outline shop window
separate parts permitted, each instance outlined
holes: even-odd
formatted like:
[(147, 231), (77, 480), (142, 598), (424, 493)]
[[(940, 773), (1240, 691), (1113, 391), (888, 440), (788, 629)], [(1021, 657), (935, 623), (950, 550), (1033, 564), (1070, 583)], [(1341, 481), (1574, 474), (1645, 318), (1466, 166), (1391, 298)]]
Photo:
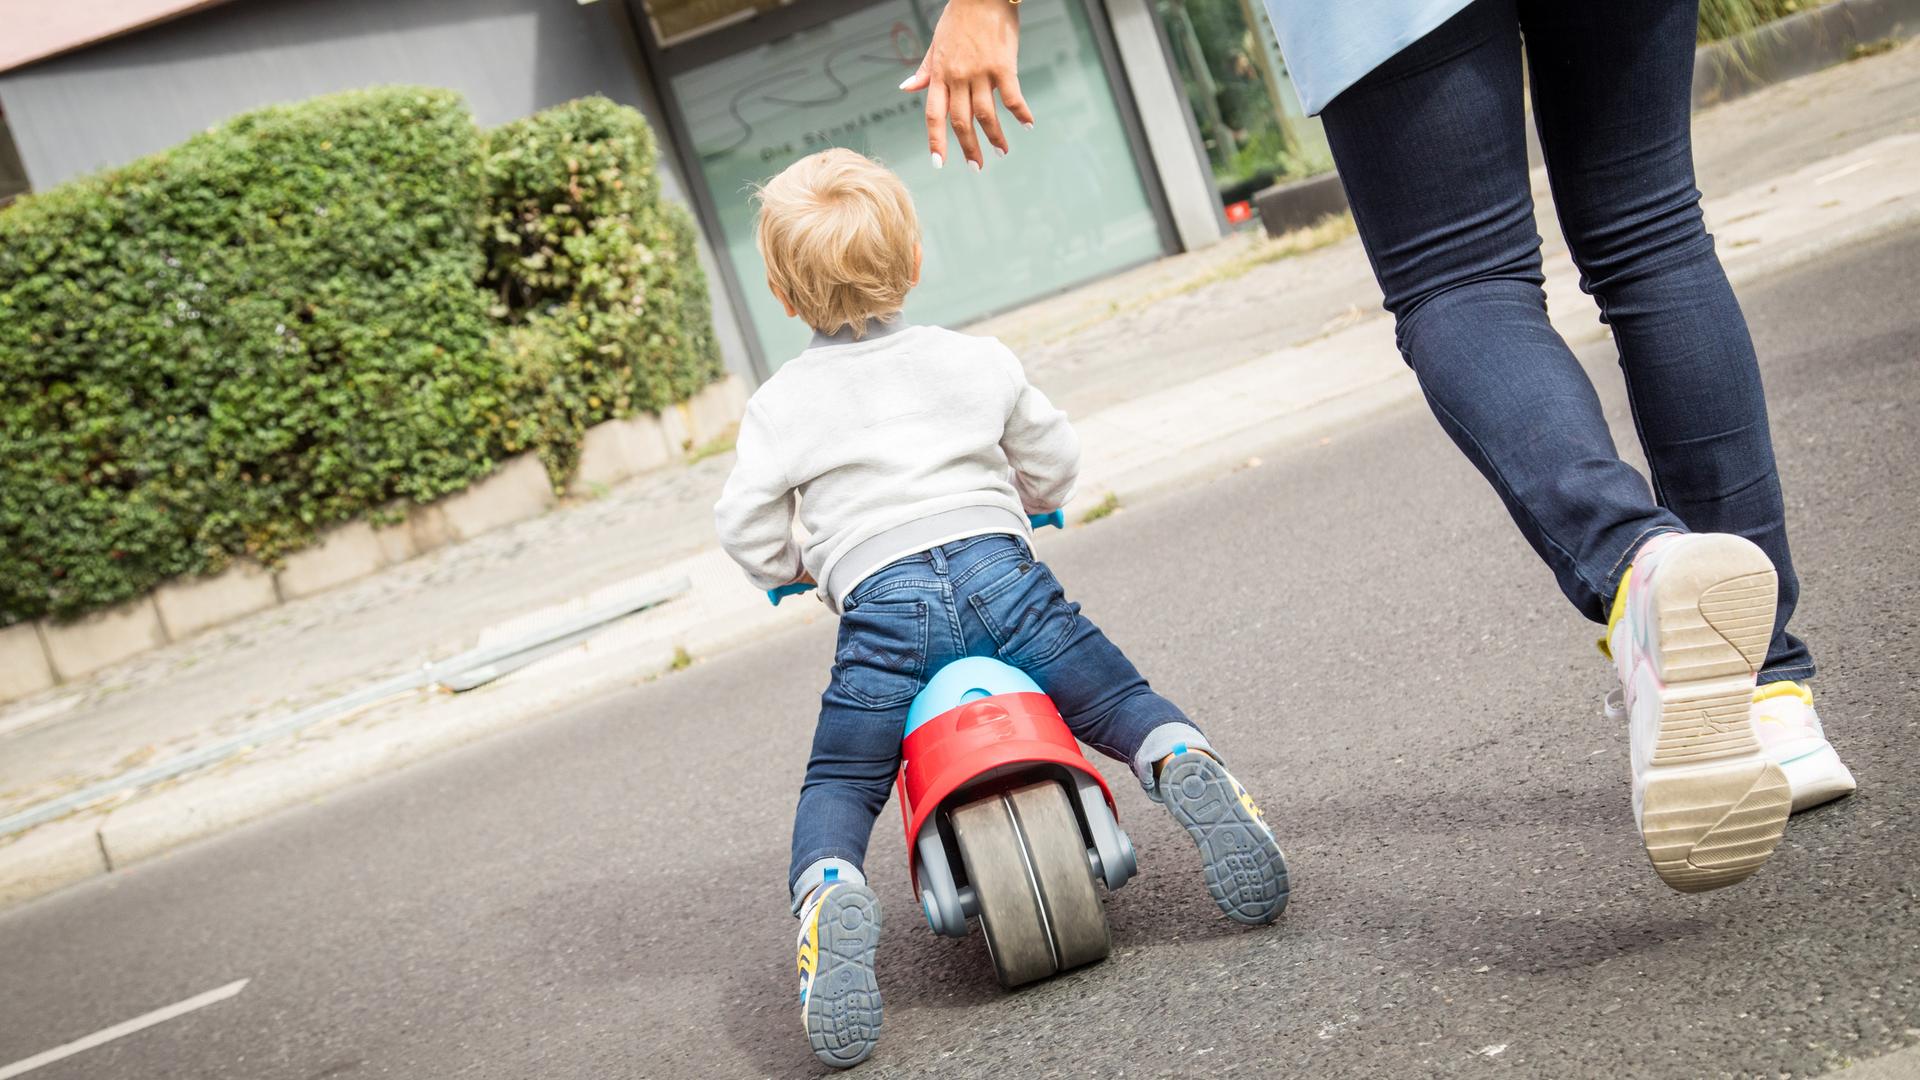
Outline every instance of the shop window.
[(1264, 187), (1332, 170), (1331, 156), (1318, 119), (1305, 116), (1286, 72), (1274, 31), (1260, 0), (1158, 0), (1157, 6), (1213, 172), (1215, 183), (1230, 220), (1245, 221), (1253, 216), (1248, 200)]
[(752, 188), (801, 157), (831, 146), (849, 146), (899, 171), (912, 192), (921, 218), (925, 256), (923, 283), (910, 296), (905, 315), (915, 321), (955, 325), (1154, 258), (1167, 249), (1082, 0), (1025, 0), (1022, 6), (1021, 81), (1038, 123), (1032, 134), (1006, 119), (1013, 154), (1004, 159), (991, 155), (985, 176), (973, 174), (954, 147), (944, 170), (929, 167), (921, 96), (901, 93), (897, 85), (917, 67), (942, 0), (884, 1), (672, 76), (671, 83), (757, 336), (770, 365), (776, 366), (805, 347), (810, 331), (785, 316), (764, 286), (764, 268), (753, 241)]

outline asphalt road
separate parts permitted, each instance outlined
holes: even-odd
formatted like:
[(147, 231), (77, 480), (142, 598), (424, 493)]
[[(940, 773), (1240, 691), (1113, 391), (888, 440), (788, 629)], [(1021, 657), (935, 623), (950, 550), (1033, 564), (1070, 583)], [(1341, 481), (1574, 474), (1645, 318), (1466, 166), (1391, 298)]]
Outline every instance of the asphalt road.
[[(951, 943), (926, 933), (907, 893), (897, 817), (882, 816), (870, 868), (890, 919), (879, 962), (888, 1005), (884, 1041), (862, 1076), (1471, 1075), (1662, 1077), (1806, 1075), (1920, 1041), (1920, 924), (1915, 901), (1920, 546), (1920, 231), (1861, 248), (1743, 290), (1764, 358), (1805, 600), (1796, 626), (1817, 649), (1821, 712), (1862, 786), (1855, 798), (1795, 819), (1775, 859), (1746, 885), (1721, 893), (1683, 897), (1654, 880), (1630, 822), (1626, 734), (1599, 714), (1609, 670), (1488, 489), (1414, 402), (1321, 444), (1274, 451), (1259, 465), (1043, 543), (1043, 557), (1147, 673), (1206, 726), (1276, 824), (1296, 870), (1293, 905), (1277, 926), (1250, 932), (1217, 916), (1183, 833), (1134, 790), (1122, 791), (1122, 818), (1142, 850), (1142, 876), (1107, 900), (1116, 948), (1106, 963), (1012, 994), (997, 989), (980, 938)], [(28, 1073), (32, 1080), (143, 1078), (802, 1076), (818, 1073), (800, 1033), (784, 875), (789, 819), (831, 647), (826, 621), (0, 916), (0, 1076), (6, 1064), (242, 978), (240, 995)], [(1619, 431), (1633, 443), (1608, 348), (1587, 351)]]

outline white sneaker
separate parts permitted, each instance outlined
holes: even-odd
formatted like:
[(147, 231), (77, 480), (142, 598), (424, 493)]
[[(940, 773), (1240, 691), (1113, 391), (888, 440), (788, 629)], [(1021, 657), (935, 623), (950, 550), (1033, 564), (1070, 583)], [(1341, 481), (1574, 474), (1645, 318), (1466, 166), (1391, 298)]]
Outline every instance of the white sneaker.
[(1778, 578), (1767, 556), (1749, 540), (1729, 534), (1671, 534), (1648, 541), (1623, 577), (1612, 610), (1605, 645), (1619, 675), (1630, 729), (1635, 819), (1656, 872), (1670, 887), (1689, 893), (1741, 882), (1769, 858), (1780, 840), (1792, 803), (1786, 776), (1762, 750), (1751, 719), (1755, 677), (1772, 636)]
[(1753, 696), (1752, 715), (1756, 734), (1767, 756), (1784, 771), (1792, 794), (1792, 811), (1796, 813), (1850, 794), (1856, 789), (1856, 781), (1827, 739), (1813, 704), (1812, 691), (1796, 681), (1776, 681), (1760, 687)]

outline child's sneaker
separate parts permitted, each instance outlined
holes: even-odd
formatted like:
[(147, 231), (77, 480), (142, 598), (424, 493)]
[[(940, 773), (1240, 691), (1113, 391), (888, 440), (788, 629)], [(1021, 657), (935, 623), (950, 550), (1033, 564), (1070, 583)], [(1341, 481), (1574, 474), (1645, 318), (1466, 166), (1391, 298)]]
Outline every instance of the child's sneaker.
[(1156, 787), (1164, 804), (1197, 843), (1205, 865), (1205, 881), (1216, 903), (1230, 919), (1248, 925), (1270, 924), (1286, 906), (1289, 895), (1288, 872), (1282, 851), (1250, 796), (1217, 760), (1206, 753), (1177, 746), (1172, 759), (1160, 771)]
[(1767, 556), (1749, 540), (1729, 534), (1671, 534), (1648, 542), (1621, 581), (1608, 625), (1607, 646), (1622, 683), (1630, 730), (1635, 818), (1656, 873), (1672, 888), (1690, 893), (1741, 882), (1770, 857), (1781, 837), (1792, 799), (1782, 770), (1762, 752), (1752, 721), (1754, 679), (1772, 638), (1778, 578)]
[(803, 1021), (811, 1046), (819, 1060), (832, 1067), (847, 1068), (866, 1060), (876, 1045), (882, 1023), (882, 1001), (875, 974), (874, 958), (880, 927), (880, 913), (876, 895), (864, 885), (829, 881), (818, 888), (803, 912), (797, 951)]
[(1827, 739), (1814, 706), (1811, 689), (1795, 681), (1777, 681), (1760, 686), (1753, 695), (1752, 715), (1756, 734), (1767, 757), (1782, 769), (1789, 785), (1794, 813), (1849, 795), (1856, 789), (1856, 782)]

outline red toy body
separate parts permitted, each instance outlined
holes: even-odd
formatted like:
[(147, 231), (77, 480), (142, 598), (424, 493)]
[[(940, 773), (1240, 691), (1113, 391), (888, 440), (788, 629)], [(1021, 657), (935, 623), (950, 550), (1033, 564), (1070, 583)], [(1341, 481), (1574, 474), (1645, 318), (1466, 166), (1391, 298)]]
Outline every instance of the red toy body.
[[(1115, 813), (1112, 795), (1103, 778), (1086, 760), (1051, 700), (1041, 692), (1000, 693), (961, 704), (915, 727), (903, 740), (901, 768), (897, 783), (908, 842), (911, 847), (932, 815), (949, 796), (979, 778), (1003, 774), (1008, 766), (1039, 764), (1058, 766), (1087, 777), (1097, 784), (1110, 812)], [(911, 873), (916, 894), (920, 887), (918, 860), (913, 861)]]
[(914, 887), (931, 930), (943, 935), (963, 938), (977, 918), (1003, 985), (1018, 985), (1106, 957), (1110, 941), (1096, 885), (1117, 889), (1136, 872), (1132, 843), (1118, 826), (1111, 791), (1087, 759), (1051, 699), (1023, 672), (988, 656), (953, 660), (933, 676), (908, 709), (898, 782)]

